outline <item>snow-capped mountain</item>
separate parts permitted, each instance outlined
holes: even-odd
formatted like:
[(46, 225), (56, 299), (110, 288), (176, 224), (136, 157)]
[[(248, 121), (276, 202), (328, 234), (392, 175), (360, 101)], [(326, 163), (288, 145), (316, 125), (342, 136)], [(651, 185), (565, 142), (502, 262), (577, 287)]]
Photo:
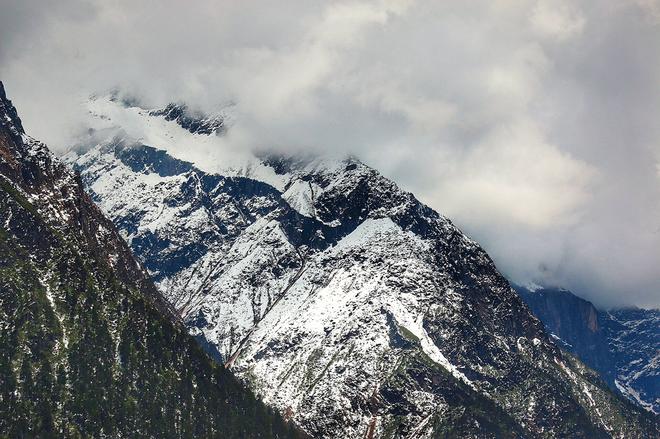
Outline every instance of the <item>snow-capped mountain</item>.
[(557, 347), (478, 244), (468, 238), (449, 221), (358, 160), (301, 159), (272, 155), (258, 157), (244, 151), (224, 155), (223, 137), (188, 129), (180, 120), (101, 97), (89, 105), (98, 117), (95, 138), (106, 132), (108, 137), (66, 155), (99, 205), (112, 220), (153, 277), (159, 289), (207, 350), (245, 381), (264, 400), (315, 437), (649, 437), (658, 434), (657, 419), (610, 392), (592, 371)]
[(533, 290), (524, 287), (516, 286), (517, 291), (562, 347), (575, 354), (588, 365), (599, 372), (612, 389), (616, 389), (643, 407), (657, 414), (660, 410), (660, 310), (630, 309), (615, 309), (607, 311), (598, 310), (592, 303), (580, 298), (567, 290), (554, 288), (541, 288)]

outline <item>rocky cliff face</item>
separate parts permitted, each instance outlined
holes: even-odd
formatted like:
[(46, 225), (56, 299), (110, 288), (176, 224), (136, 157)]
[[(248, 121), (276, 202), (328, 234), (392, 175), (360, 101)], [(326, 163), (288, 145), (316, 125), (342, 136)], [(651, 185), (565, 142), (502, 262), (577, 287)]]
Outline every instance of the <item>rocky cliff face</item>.
[(78, 437), (223, 437), (294, 437), (288, 426), (270, 410), (266, 408), (229, 373), (212, 362), (185, 331), (171, 305), (163, 299), (114, 227), (86, 194), (78, 177), (48, 151), (46, 146), (26, 135), (16, 111), (0, 84), (0, 265), (0, 436), (16, 438)]
[(620, 392), (639, 405), (656, 414), (660, 412), (660, 310), (626, 309), (616, 309), (608, 311), (600, 311), (589, 302), (576, 296), (569, 291), (555, 288), (544, 288), (533, 290), (517, 286), (516, 289), (532, 310), (545, 325), (547, 329), (565, 349), (575, 354), (589, 366), (598, 371), (612, 389)]
[(277, 408), (315, 437), (648, 437), (658, 434), (657, 420), (610, 392), (596, 375), (549, 340), (540, 321), (536, 319), (498, 271), (486, 253), (447, 220), (359, 161), (250, 156), (232, 165), (187, 162), (177, 158), (194, 149), (208, 147), (210, 137), (187, 131), (183, 126), (137, 107), (127, 108), (103, 99), (91, 103), (94, 114), (102, 115), (97, 130), (129, 126), (130, 130), (67, 156), (98, 204), (110, 216), (192, 333), (219, 360), (238, 375), (268, 404)]

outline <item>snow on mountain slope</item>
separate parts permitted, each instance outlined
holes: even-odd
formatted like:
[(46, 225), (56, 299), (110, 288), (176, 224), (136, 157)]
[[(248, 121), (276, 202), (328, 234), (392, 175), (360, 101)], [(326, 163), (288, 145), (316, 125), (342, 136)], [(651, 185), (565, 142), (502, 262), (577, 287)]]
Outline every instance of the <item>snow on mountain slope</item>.
[(617, 388), (641, 405), (657, 414), (660, 413), (660, 310), (626, 309), (608, 311), (609, 323), (606, 329), (611, 348), (615, 355), (617, 376), (615, 382)]
[(199, 151), (224, 147), (222, 138), (187, 132), (174, 120), (160, 120), (149, 112), (107, 100), (95, 110), (107, 126), (129, 124), (121, 138), (115, 135), (68, 157), (103, 210), (110, 216), (156, 281), (159, 288), (207, 350), (237, 373), (265, 400), (316, 437), (532, 437), (641, 437), (658, 432), (656, 419), (613, 395), (588, 369), (556, 347), (483, 250), (447, 220), (356, 159), (328, 160), (243, 155), (214, 166), (215, 157), (199, 162)]

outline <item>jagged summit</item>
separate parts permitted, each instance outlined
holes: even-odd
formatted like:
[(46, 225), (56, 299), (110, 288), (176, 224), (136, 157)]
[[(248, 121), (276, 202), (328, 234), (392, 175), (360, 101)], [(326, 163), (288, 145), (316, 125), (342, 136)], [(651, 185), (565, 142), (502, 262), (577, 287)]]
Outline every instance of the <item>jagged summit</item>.
[(121, 126), (123, 120), (133, 134), (130, 149), (110, 138), (81, 154), (68, 156), (95, 200), (112, 219), (188, 327), (206, 349), (238, 375), (268, 404), (277, 408), (315, 437), (597, 437), (642, 437), (657, 435), (657, 420), (610, 392), (594, 373), (556, 346), (483, 249), (445, 218), (366, 165), (352, 159), (330, 160), (247, 154), (214, 164), (214, 157), (195, 155), (209, 146), (226, 147), (221, 137), (193, 134), (161, 116), (105, 105), (95, 107), (98, 114)]
[(164, 108), (150, 111), (150, 115), (157, 116), (162, 116), (169, 121), (176, 121), (180, 126), (194, 134), (210, 135), (211, 134), (222, 134), (226, 129), (226, 117), (221, 115), (209, 116), (199, 112), (192, 112), (187, 105), (182, 103), (177, 104), (171, 103)]
[(11, 101), (7, 98), (3, 83), (0, 80), (0, 123), (11, 131), (15, 135), (20, 135), (25, 133), (20, 119), (16, 110)]

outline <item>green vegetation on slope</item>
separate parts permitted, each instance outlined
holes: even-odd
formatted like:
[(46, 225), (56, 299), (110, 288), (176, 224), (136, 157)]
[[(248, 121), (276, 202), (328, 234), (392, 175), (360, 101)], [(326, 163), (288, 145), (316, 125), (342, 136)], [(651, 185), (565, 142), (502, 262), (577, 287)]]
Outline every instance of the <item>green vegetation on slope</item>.
[(184, 330), (162, 315), (144, 294), (125, 285), (115, 275), (110, 262), (83, 253), (73, 238), (51, 228), (25, 198), (3, 185), (0, 189), (0, 223), (5, 225), (0, 235), (0, 437), (17, 438), (79, 437), (238, 438), (295, 437), (295, 432), (240, 385), (230, 373), (210, 360)]

